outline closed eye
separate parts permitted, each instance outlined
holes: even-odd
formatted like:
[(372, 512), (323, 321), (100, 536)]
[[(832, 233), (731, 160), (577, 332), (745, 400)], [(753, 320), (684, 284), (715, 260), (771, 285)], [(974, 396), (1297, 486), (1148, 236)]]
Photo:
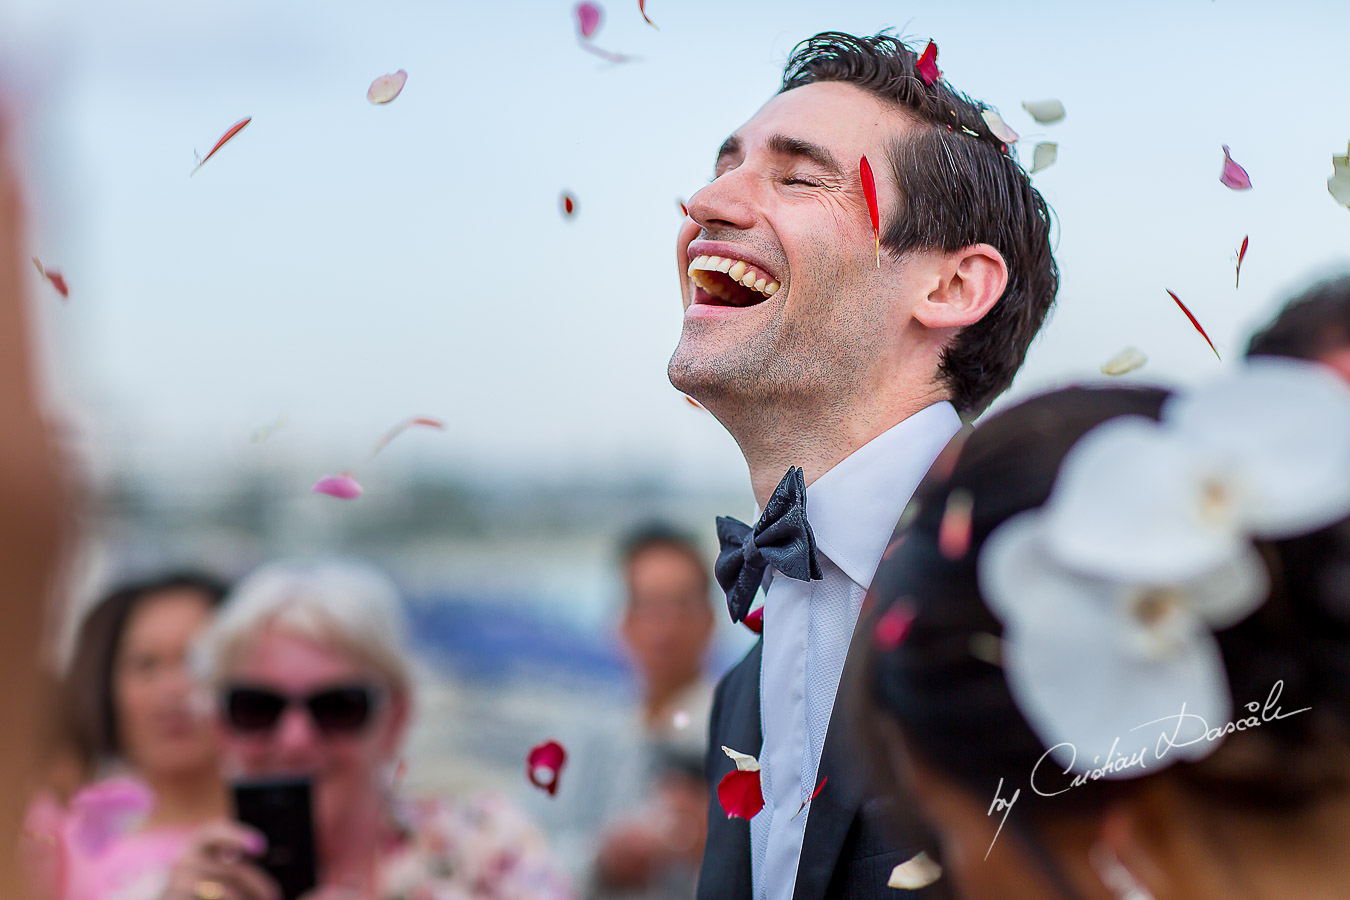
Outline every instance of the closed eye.
[(823, 187), (822, 183), (818, 181), (797, 176), (791, 176), (783, 179), (782, 183), (785, 185), (803, 185), (815, 187)]

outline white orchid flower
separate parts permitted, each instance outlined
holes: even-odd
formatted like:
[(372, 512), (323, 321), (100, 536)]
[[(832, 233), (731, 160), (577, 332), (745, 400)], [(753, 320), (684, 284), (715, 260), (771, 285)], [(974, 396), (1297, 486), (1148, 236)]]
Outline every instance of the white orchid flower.
[(1053, 555), (1071, 569), (1123, 582), (1168, 583), (1193, 578), (1231, 562), (1255, 538), (1278, 539), (1306, 533), (1336, 522), (1350, 512), (1350, 388), (1317, 365), (1288, 360), (1255, 360), (1228, 378), (1168, 400), (1160, 423), (1140, 417), (1122, 417), (1105, 422), (1085, 435), (1066, 456), (1046, 509), (1048, 546)]
[[(1030, 726), (1064, 770), (1082, 773), (1097, 769), (1110, 759), (1128, 759), (1144, 750), (1145, 764), (1155, 767), (1160, 734), (1166, 733), (1179, 746), (1164, 755), (1175, 761), (1209, 753), (1215, 746), (1201, 740), (1200, 718), (1214, 726), (1227, 722), (1233, 702), (1213, 631), (1245, 618), (1261, 604), (1269, 588), (1265, 568), (1253, 549), (1195, 580), (1168, 585), (1135, 584), (1079, 574), (1063, 566), (1047, 550), (1047, 514), (1034, 509), (1007, 520), (989, 537), (981, 551), (978, 569), (982, 596), (1005, 625), (1002, 659), (1009, 688)], [(1181, 734), (1174, 733), (1175, 722), (1135, 728), (1183, 711), (1190, 715)], [(1146, 772), (1132, 767), (1105, 777), (1136, 777)]]

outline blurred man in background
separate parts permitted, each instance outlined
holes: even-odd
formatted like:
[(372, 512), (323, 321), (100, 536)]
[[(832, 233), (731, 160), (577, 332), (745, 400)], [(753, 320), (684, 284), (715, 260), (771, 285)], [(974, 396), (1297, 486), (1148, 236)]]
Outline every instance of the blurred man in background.
[(1289, 301), (1272, 322), (1252, 337), (1247, 350), (1246, 356), (1285, 356), (1322, 363), (1350, 382), (1350, 275), (1344, 275), (1318, 283)]
[(692, 898), (705, 835), (705, 820), (708, 797), (702, 773), (713, 684), (704, 673), (704, 659), (715, 627), (710, 598), (711, 576), (699, 547), (691, 538), (661, 524), (634, 531), (620, 546), (626, 598), (619, 633), (636, 671), (639, 699), (629, 719), (628, 734), (617, 736), (617, 746), (627, 747), (634, 757), (627, 765), (607, 767), (610, 777), (627, 783), (612, 785), (601, 822), (594, 862), (586, 891), (591, 898)]

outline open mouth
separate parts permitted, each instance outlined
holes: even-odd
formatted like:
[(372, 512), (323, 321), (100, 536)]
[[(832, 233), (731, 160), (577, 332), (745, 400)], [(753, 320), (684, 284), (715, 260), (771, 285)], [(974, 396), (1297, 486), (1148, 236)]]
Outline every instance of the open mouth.
[(774, 295), (780, 288), (779, 282), (769, 273), (764, 272), (740, 260), (724, 257), (703, 255), (695, 258), (689, 263), (688, 274), (696, 286), (702, 289), (709, 297), (705, 302), (714, 305), (745, 307), (755, 305)]

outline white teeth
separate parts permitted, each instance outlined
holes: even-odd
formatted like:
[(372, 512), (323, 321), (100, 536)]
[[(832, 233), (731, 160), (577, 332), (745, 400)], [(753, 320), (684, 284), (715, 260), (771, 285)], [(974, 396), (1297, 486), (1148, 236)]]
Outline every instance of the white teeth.
[(717, 268), (722, 261), (722, 258), (715, 256), (708, 256), (706, 259), (706, 268), (709, 270), (713, 270)]
[(754, 270), (747, 270), (741, 279), (741, 283), (746, 287), (753, 287), (756, 280), (756, 274)]
[(734, 260), (723, 258), (716, 270), (722, 273), (727, 273), (734, 264)]
[(753, 288), (757, 291), (763, 293), (764, 289), (766, 285), (766, 278), (760, 278), (754, 283)]
[(703, 272), (719, 272), (725, 274), (734, 282), (758, 292), (767, 297), (773, 296), (780, 288), (780, 284), (742, 261), (713, 255), (701, 255), (692, 259), (688, 268), (688, 275), (693, 278), (696, 284), (721, 299), (728, 300), (732, 299), (724, 287), (725, 284), (703, 276)]
[(763, 292), (767, 296), (773, 296), (778, 290), (780, 286), (777, 281), (771, 281), (764, 287)]
[(733, 281), (740, 281), (746, 270), (746, 263), (737, 260), (730, 268), (727, 273)]

